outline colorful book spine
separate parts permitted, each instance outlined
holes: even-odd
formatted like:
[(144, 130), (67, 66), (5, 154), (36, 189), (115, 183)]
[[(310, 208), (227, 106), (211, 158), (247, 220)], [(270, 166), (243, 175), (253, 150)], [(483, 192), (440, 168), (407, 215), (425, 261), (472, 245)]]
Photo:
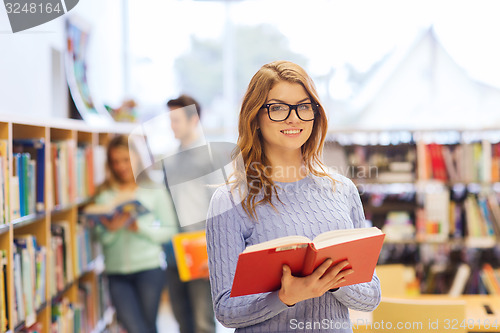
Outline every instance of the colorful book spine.
[(8, 156), (9, 158), (8, 141), (6, 140), (0, 140), (0, 156), (2, 160), (2, 194), (4, 199), (2, 208), (4, 213), (3, 216), (3, 223), (6, 223), (12, 219), (10, 215), (10, 182), (9, 171), (8, 167), (10, 162)]

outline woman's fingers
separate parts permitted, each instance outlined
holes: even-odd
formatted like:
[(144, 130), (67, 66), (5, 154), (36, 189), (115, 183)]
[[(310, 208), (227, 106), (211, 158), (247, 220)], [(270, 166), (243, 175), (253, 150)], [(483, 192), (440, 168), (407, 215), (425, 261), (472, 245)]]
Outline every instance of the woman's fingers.
[(320, 280), (322, 281), (325, 288), (327, 290), (331, 289), (336, 287), (331, 287), (332, 284), (338, 284), (338, 282), (347, 276), (353, 273), (353, 269), (344, 269), (350, 264), (345, 260), (333, 266), (322, 276)]
[(332, 280), (328, 289), (332, 289), (338, 287), (341, 283), (345, 282), (347, 277), (355, 272), (354, 271), (353, 269), (349, 269), (347, 270), (342, 271), (333, 279)]
[(108, 227), (110, 223), (110, 220), (105, 217), (101, 217), (100, 220), (101, 224), (102, 224), (106, 227)]
[(354, 273), (355, 272), (351, 269), (347, 269), (347, 270), (342, 271), (338, 274), (329, 280), (325, 280), (326, 284), (326, 288), (327, 290), (332, 289), (338, 287), (338, 285), (346, 281), (346, 277)]
[(315, 270), (311, 275), (304, 277), (295, 277), (292, 275), (290, 267), (287, 265), (283, 265), (282, 270), (281, 289), (280, 287), (279, 296), (282, 302), (288, 305), (292, 305), (303, 300), (320, 296), (330, 289), (333, 289), (345, 281), (345, 277), (353, 273), (352, 268), (344, 269), (350, 264), (345, 260), (336, 264), (331, 267), (333, 261), (331, 259), (327, 259), (319, 266)]
[(335, 277), (340, 273), (341, 273), (343, 269), (349, 265), (349, 262), (346, 260), (343, 261), (338, 263), (328, 269), (321, 277), (322, 280), (329, 281), (333, 279)]
[(341, 279), (328, 285), (326, 289), (328, 290), (337, 288), (339, 285), (346, 281), (346, 279), (344, 278)]
[(319, 280), (325, 273), (329, 268), (333, 261), (330, 259), (326, 259), (321, 265), (316, 268), (312, 274), (313, 276)]

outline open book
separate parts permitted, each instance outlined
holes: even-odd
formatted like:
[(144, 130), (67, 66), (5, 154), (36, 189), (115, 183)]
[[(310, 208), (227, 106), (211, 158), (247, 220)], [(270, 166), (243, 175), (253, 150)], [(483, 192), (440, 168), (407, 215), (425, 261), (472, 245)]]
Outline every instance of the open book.
[(283, 264), (287, 264), (291, 269), (292, 275), (297, 276), (308, 276), (329, 257), (333, 260), (333, 265), (347, 259), (350, 263), (345, 269), (352, 268), (354, 272), (346, 277), (346, 281), (338, 287), (371, 281), (382, 246), (385, 235), (377, 227), (330, 231), (320, 234), (312, 240), (302, 236), (288, 236), (249, 246), (239, 255), (231, 293), (231, 297), (274, 291), (280, 289)]
[(136, 218), (150, 212), (141, 202), (134, 198), (125, 196), (121, 196), (112, 202), (105, 204), (91, 204), (84, 208), (83, 213), (87, 220), (92, 225), (96, 225), (101, 224), (101, 218), (111, 219), (115, 214), (126, 213), (130, 213), (130, 218), (124, 226), (125, 228), (132, 223)]

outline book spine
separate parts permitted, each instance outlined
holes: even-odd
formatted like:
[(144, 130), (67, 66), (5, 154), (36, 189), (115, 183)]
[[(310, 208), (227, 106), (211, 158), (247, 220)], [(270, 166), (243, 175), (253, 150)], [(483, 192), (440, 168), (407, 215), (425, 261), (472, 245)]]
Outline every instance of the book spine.
[(14, 274), (15, 308), (15, 322), (14, 320), (15, 325), (24, 320), (25, 318), (24, 301), (22, 288), (21, 271), (21, 254), (15, 251), (14, 256)]
[(5, 204), (6, 199), (5, 195), (4, 172), (4, 165), (6, 161), (4, 157), (0, 155), (0, 224), (4, 224), (8, 221), (6, 217), (7, 208)]
[(28, 169), (29, 189), (28, 194), (29, 212), (30, 214), (35, 213), (36, 213), (37, 209), (36, 202), (36, 183), (37, 179), (36, 172), (36, 161), (34, 160), (29, 160), (28, 163)]
[(87, 173), (88, 190), (88, 194), (89, 196), (93, 196), (95, 192), (94, 179), (94, 165), (93, 148), (91, 147), (87, 147), (86, 152), (87, 152), (87, 156), (86, 160), (87, 164), (87, 169), (88, 175)]
[(23, 216), (31, 213), (30, 210), (29, 200), (30, 190), (29, 168), (30, 153), (23, 153), (22, 157), (23, 183), (24, 191), (22, 198), (24, 202), (24, 212)]
[(18, 178), (19, 181), (18, 194), (16, 199), (19, 203), (19, 216), (21, 217), (25, 215), (24, 198), (24, 175), (22, 167), (23, 163), (22, 162), (22, 158), (20, 153), (16, 153), (14, 157), (14, 159), (16, 166), (16, 174)]
[(314, 270), (315, 269), (314, 264), (316, 260), (316, 257), (318, 252), (313, 243), (309, 243), (307, 249), (306, 254), (304, 258), (303, 269), (301, 273), (302, 276), (307, 276), (311, 274)]
[(492, 147), (491, 143), (487, 140), (483, 140), (482, 143), (482, 160), (481, 181), (485, 183), (487, 183), (491, 182), (492, 178), (491, 169), (492, 171)]
[(44, 202), (45, 204), (45, 146), (44, 144), (39, 148), (37, 150), (37, 165), (36, 176), (37, 180), (36, 191), (37, 191), (36, 200), (37, 211), (44, 211), (45, 209)]

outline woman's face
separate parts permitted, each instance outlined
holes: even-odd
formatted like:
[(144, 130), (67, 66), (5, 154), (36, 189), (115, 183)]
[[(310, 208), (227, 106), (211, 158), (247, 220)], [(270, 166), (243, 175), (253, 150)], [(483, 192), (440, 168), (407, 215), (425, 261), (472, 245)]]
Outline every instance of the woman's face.
[(120, 182), (130, 182), (135, 180), (131, 163), (130, 155), (128, 149), (124, 147), (113, 148), (110, 152), (110, 166), (114, 172)]
[[(269, 119), (267, 109), (259, 110), (258, 122), (264, 141), (264, 147), (267, 151), (282, 152), (297, 150), (307, 141), (311, 134), (314, 121), (302, 121), (297, 115), (294, 109), (286, 120), (277, 122)], [(312, 102), (303, 86), (297, 83), (292, 83), (285, 81), (280, 81), (270, 90), (265, 104), (274, 103), (284, 103), (293, 105)]]

